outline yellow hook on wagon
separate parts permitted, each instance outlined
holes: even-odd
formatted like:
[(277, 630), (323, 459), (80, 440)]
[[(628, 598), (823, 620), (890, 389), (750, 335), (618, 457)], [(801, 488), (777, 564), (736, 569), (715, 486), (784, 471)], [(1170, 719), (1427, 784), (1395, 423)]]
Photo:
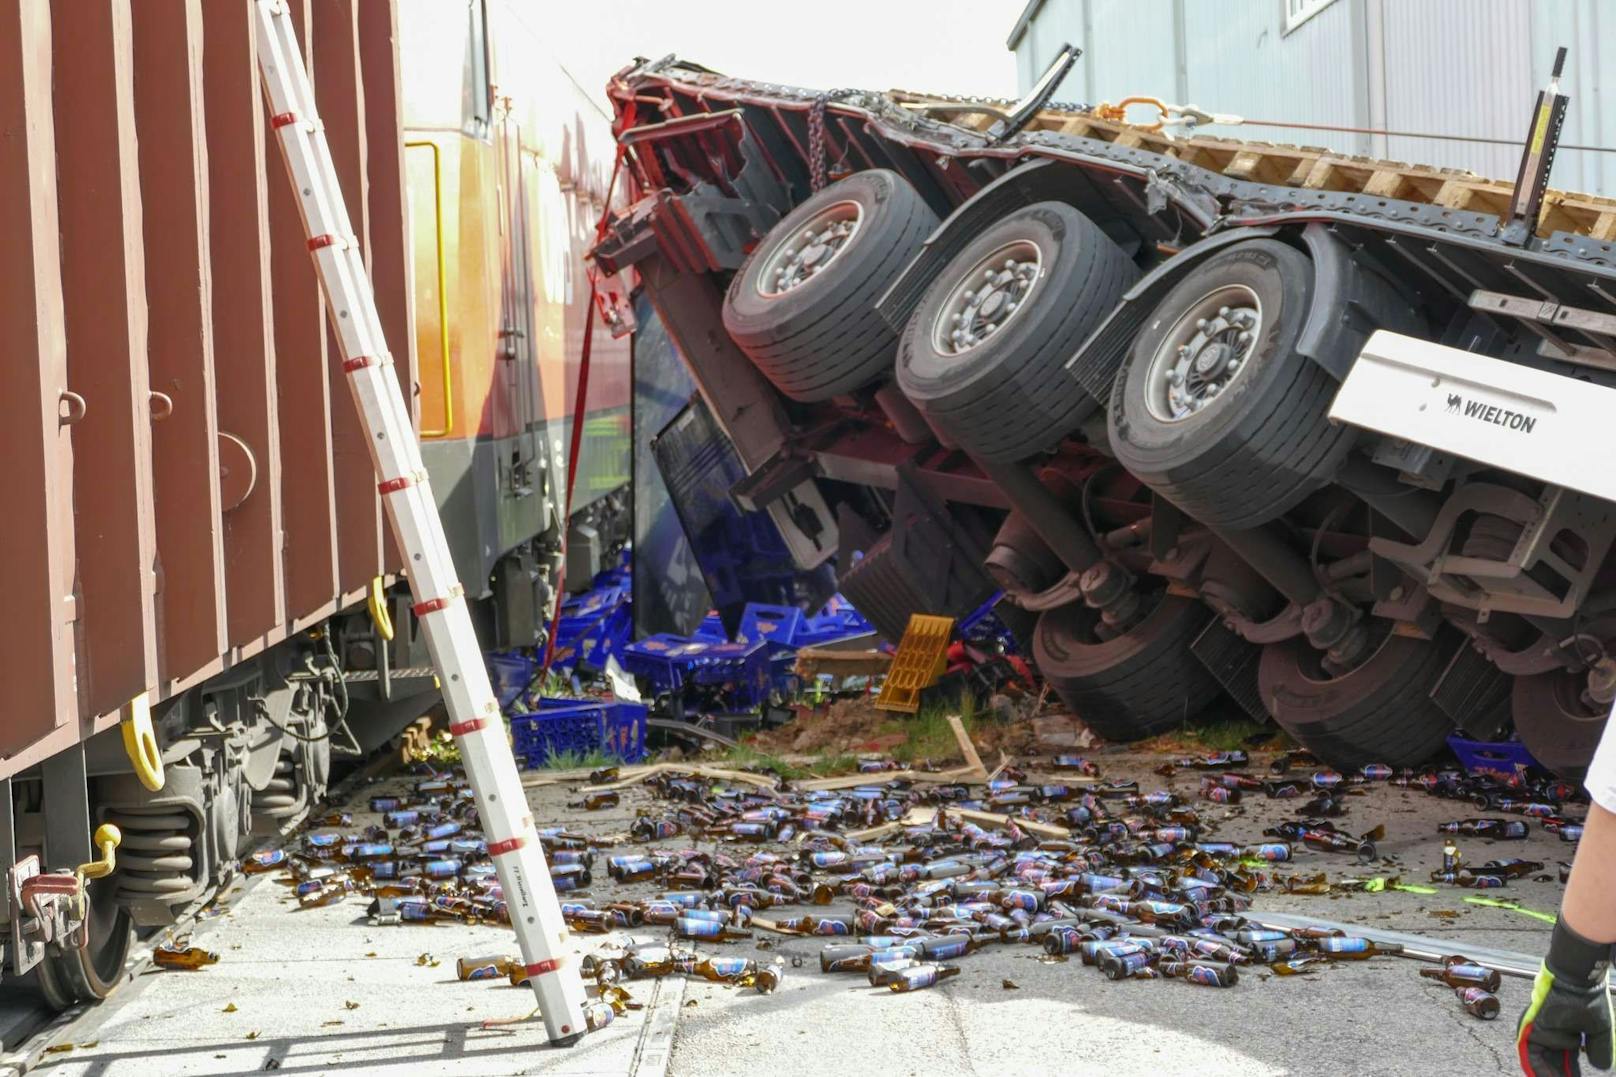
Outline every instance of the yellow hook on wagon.
[(162, 757), (152, 724), (150, 702), (147, 693), (142, 693), (127, 704), (120, 722), (124, 746), (139, 780), (146, 789), (153, 792), (163, 789), (165, 781)]

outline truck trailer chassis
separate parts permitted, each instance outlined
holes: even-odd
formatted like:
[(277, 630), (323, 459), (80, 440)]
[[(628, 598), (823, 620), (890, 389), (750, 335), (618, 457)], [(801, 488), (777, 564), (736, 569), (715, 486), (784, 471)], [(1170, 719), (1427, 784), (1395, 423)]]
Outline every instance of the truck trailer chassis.
[(750, 473), (730, 494), (743, 509), (764, 510), (814, 484), (834, 518), (804, 523), (838, 538), (842, 589), (893, 639), (912, 612), (963, 613), (998, 589), (1054, 691), (1104, 737), (1129, 740), (1168, 728), (1224, 697), (1340, 765), (1424, 760), (1454, 731), (1485, 740), (1513, 726), (1542, 763), (1571, 774), (1586, 764), (1616, 690), (1616, 594), (1608, 561), (1616, 519), (1593, 415), (1616, 375), (1616, 202), (1545, 188), (1565, 101), (1554, 82), (1540, 95), (1518, 184), (1305, 148), (1169, 135), (1121, 122), (1112, 111), (1047, 104), (1076, 51), (1068, 49), (1022, 103), (847, 91), (822, 93), (722, 76), (671, 57), (624, 69), (608, 87), (637, 197), (594, 253), (607, 272), (634, 266), (705, 399)]

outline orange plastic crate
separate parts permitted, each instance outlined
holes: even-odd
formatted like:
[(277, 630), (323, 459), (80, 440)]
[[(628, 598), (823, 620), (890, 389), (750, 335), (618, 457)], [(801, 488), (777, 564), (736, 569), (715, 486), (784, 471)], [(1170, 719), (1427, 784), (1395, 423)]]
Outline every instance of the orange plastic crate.
[(913, 614), (909, 621), (877, 700), (876, 709), (914, 714), (919, 711), (921, 690), (935, 683), (946, 670), (946, 652), (955, 623), (952, 617)]

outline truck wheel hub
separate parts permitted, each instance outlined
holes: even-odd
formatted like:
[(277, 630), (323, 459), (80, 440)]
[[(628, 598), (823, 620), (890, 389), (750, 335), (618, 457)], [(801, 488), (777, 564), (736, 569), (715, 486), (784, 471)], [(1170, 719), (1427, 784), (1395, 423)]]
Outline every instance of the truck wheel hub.
[(958, 280), (941, 307), (933, 328), (932, 345), (937, 354), (946, 356), (962, 354), (1005, 327), (1026, 304), (1027, 299), (1041, 277), (1042, 255), (1040, 247), (1031, 240), (1018, 240), (1000, 247), (979, 261)]
[(1243, 285), (1225, 285), (1207, 294), (1187, 308), (1163, 339), (1151, 361), (1146, 383), (1148, 409), (1158, 421), (1179, 422), (1201, 410), (1234, 382), (1254, 352), (1262, 321), (1260, 301), (1254, 292)]
[(807, 220), (801, 228), (779, 243), (768, 255), (757, 281), (757, 291), (765, 298), (777, 297), (801, 285), (826, 269), (848, 247), (863, 222), (863, 207), (856, 201), (842, 201), (825, 207)]

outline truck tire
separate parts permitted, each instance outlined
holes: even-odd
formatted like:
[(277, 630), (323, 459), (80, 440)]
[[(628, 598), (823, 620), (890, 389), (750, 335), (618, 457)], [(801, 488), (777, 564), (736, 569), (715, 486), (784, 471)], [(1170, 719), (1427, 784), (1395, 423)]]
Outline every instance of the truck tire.
[[(792, 210), (768, 233), (733, 278), (723, 304), (723, 321), (731, 338), (783, 395), (810, 404), (846, 394), (891, 375), (897, 336), (875, 310), (875, 303), (918, 251), (939, 219), (908, 182), (892, 170), (865, 170), (824, 188)], [(804, 247), (807, 234), (817, 237)]]
[(1067, 567), (1034, 530), (1022, 514), (1012, 510), (1005, 519), (995, 536), (984, 566), (987, 573), (1001, 590), (1010, 596), (1025, 597), (1036, 595), (1055, 585), (1067, 574)]
[(1591, 706), (1581, 697), (1587, 674), (1558, 670), (1541, 674), (1515, 677), (1512, 688), (1511, 709), (1517, 734), (1522, 743), (1539, 763), (1563, 777), (1580, 780), (1584, 775), (1603, 734), (1609, 711), (1608, 707)]
[(1203, 524), (1248, 529), (1271, 521), (1332, 480), (1357, 436), (1353, 427), (1329, 423), (1327, 411), (1338, 384), (1322, 367), (1294, 351), (1316, 288), (1312, 264), (1301, 252), (1272, 239), (1255, 239), (1216, 253), (1186, 275), (1155, 308), (1120, 369), (1110, 402), (1109, 435), (1116, 458), (1134, 475)]
[(1091, 632), (1096, 612), (1079, 602), (1042, 613), (1034, 633), (1033, 660), (1051, 689), (1073, 713), (1097, 735), (1114, 743), (1138, 740), (1176, 728), (1219, 696), (1219, 685), (1189, 648), (1212, 614), (1196, 600), (1161, 593), (1154, 609), (1124, 635), (1102, 641)]
[(1454, 633), (1445, 628), (1434, 641), (1387, 634), (1367, 660), (1343, 675), (1330, 677), (1319, 668), (1320, 654), (1302, 636), (1264, 646), (1258, 669), (1258, 686), (1265, 707), (1278, 724), (1298, 742), (1328, 764), (1345, 770), (1376, 761), (1400, 767), (1421, 764), (1442, 748), (1454, 725), (1429, 694), (1453, 654)]
[(1053, 446), (1075, 430), (1099, 405), (1065, 370), (1065, 364), (1082, 340), (1112, 311), (1139, 273), (1125, 252), (1084, 215), (1065, 203), (1044, 201), (1008, 215), (971, 241), (933, 281), (905, 328), (898, 352), (897, 379), (906, 396), (939, 428), (971, 454), (990, 461), (1016, 461)]

